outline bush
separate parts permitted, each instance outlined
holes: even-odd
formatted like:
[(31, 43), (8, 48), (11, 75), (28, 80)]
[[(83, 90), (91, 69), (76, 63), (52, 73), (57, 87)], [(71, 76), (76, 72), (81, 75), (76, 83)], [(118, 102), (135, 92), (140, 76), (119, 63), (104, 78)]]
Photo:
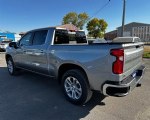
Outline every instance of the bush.
[(143, 57), (146, 58), (150, 58), (150, 52), (144, 52)]

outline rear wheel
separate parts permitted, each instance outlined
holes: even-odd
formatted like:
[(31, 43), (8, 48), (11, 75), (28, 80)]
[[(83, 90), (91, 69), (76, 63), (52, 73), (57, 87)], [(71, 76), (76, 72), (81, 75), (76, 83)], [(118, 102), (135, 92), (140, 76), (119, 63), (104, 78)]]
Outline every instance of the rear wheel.
[(91, 91), (87, 82), (87, 79), (85, 75), (82, 71), (75, 69), (71, 70), (69, 70), (63, 75), (62, 80), (62, 88), (65, 96), (67, 100), (74, 104), (83, 104), (85, 103), (90, 99), (92, 95), (92, 91)]
[(7, 61), (7, 65), (8, 71), (10, 75), (15, 75), (16, 73), (16, 68), (14, 64), (13, 60), (10, 56), (9, 59), (8, 57), (6, 63)]

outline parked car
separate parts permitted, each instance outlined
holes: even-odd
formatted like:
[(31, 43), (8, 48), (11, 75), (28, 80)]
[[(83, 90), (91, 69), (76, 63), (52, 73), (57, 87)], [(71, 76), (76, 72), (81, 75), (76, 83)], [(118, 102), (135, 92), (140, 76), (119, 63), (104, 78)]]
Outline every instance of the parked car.
[[(94, 90), (98, 91), (107, 96), (125, 96), (133, 90), (136, 86), (140, 85), (143, 74), (145, 68), (142, 62), (143, 47), (143, 43), (138, 41), (133, 37), (127, 38), (122, 38), (117, 39), (114, 43), (98, 43), (88, 44), (84, 31), (77, 31), (71, 32), (65, 29), (54, 27), (50, 27), (48, 28), (38, 29), (27, 32), (17, 43), (15, 42), (10, 43), (6, 50), (6, 59), (8, 71), (11, 75), (15, 75), (16, 73), (20, 69), (26, 70), (37, 73), (54, 78), (61, 84), (62, 90), (67, 100), (74, 104), (83, 104), (87, 102), (91, 97)], [(127, 40), (127, 42), (119, 42), (119, 39), (122, 41), (122, 39)]]
[(0, 44), (0, 51), (5, 51), (6, 49), (7, 46), (8, 48), (9, 43), (13, 41), (12, 40), (6, 39), (5, 39), (1, 41)]

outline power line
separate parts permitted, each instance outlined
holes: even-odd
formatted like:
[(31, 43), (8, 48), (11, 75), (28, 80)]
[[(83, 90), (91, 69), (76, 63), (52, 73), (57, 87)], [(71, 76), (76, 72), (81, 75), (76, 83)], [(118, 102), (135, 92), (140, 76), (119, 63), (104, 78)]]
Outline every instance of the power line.
[(99, 13), (110, 3), (110, 0), (105, 4), (92, 15), (87, 21), (88, 22), (90, 20)]

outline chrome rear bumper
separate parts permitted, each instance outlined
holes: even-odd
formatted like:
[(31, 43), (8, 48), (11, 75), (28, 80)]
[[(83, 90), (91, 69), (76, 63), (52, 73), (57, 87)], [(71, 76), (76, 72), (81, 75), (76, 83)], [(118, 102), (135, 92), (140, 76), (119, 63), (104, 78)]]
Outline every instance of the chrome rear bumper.
[(103, 85), (102, 90), (104, 95), (109, 96), (125, 96), (137, 86), (140, 84), (141, 84), (141, 80), (143, 76), (145, 70), (145, 66), (141, 66), (137, 71), (136, 69), (136, 76), (132, 77), (134, 76), (131, 75), (121, 82), (119, 83), (114, 83), (110, 81), (108, 81)]

